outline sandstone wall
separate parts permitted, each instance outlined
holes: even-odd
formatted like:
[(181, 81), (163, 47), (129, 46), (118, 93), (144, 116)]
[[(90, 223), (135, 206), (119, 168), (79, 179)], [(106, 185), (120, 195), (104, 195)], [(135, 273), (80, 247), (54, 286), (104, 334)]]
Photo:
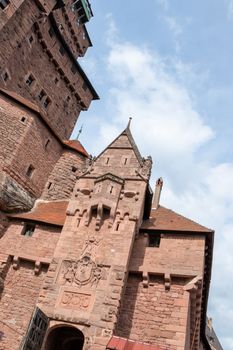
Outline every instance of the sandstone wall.
[[(23, 189), (33, 199), (38, 198), (43, 190), (49, 175), (62, 152), (62, 146), (36, 114), (23, 107), (20, 107), (18, 103), (15, 103), (6, 98), (2, 97), (0, 100), (0, 127), (2, 136), (0, 140), (1, 155), (0, 156), (0, 169), (1, 205), (4, 210), (10, 210), (19, 209), (24, 210), (28, 209), (32, 206), (32, 202), (28, 198), (28, 205), (21, 199), (27, 195), (23, 193)], [(4, 192), (9, 192), (13, 192), (8, 199), (4, 197)], [(28, 169), (32, 167), (31, 173)]]
[(162, 277), (156, 276), (151, 276), (148, 288), (144, 288), (141, 275), (136, 275), (130, 274), (128, 278), (127, 284), (122, 304), (117, 326), (115, 333), (119, 336), (158, 345), (162, 348), (167, 349), (184, 349), (184, 341), (186, 332), (187, 320), (188, 298), (187, 292), (182, 289), (186, 280), (178, 279), (174, 279), (169, 291), (165, 291), (164, 281)]
[(15, 221), (11, 221), (5, 233), (0, 240), (0, 251), (6, 254), (20, 258), (31, 260), (35, 262), (50, 262), (53, 256), (56, 245), (58, 241), (60, 235), (61, 229), (57, 227), (46, 225), (41, 224), (37, 224), (34, 232), (32, 236), (30, 237), (22, 235), (24, 227), (24, 222)]
[(42, 271), (36, 276), (34, 272), (34, 263), (27, 261), (21, 261), (20, 264), (19, 269), (14, 269), (13, 264), (11, 264), (5, 279), (3, 292), (1, 292), (0, 307), (0, 312), (1, 316), (0, 323), (0, 327), (1, 331), (0, 336), (0, 346), (1, 350), (18, 350), (21, 342), (26, 332), (33, 310), (34, 310), (39, 293), (47, 268), (43, 267)]
[(62, 155), (56, 164), (50, 176), (49, 177), (46, 185), (42, 195), (42, 199), (47, 200), (58, 200), (63, 199), (70, 198), (74, 188), (77, 178), (82, 172), (85, 167), (86, 162), (86, 158), (78, 153), (71, 150), (64, 150)]

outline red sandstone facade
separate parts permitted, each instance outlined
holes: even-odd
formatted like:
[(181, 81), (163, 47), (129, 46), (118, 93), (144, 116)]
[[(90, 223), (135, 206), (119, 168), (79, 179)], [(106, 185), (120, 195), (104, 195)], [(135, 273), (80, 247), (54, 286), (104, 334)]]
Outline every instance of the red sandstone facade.
[(96, 158), (90, 158), (81, 144), (77, 141), (68, 140), (79, 112), (88, 108), (90, 102), (98, 96), (75, 58), (82, 56), (91, 44), (85, 25), (92, 14), (89, 2), (85, 0), (72, 1), (14, 1), (0, 0), (0, 42), (3, 49), (0, 54), (0, 150), (0, 350), (57, 350), (124, 350), (130, 349), (165, 350), (188, 350), (221, 349), (210, 324), (206, 325), (206, 312), (211, 270), (214, 232), (160, 205), (159, 200), (162, 187), (162, 179), (158, 179), (153, 199), (149, 182), (152, 163), (151, 157), (142, 158), (128, 127)]

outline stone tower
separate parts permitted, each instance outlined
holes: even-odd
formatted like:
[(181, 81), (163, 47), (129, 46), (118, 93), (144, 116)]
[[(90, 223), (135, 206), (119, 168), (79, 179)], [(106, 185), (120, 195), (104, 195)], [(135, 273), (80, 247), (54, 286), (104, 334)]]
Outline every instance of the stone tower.
[[(84, 165), (87, 152), (79, 152), (79, 145), (68, 141), (80, 112), (87, 110), (92, 100), (99, 98), (78, 62), (78, 58), (85, 55), (86, 50), (92, 45), (85, 24), (93, 17), (89, 0), (65, 1), (66, 2), (53, 0), (43, 1), (32, 0), (16, 1), (0, 0), (0, 98), (1, 102), (0, 115), (0, 130), (1, 134), (0, 143), (1, 152), (0, 157), (0, 234), (5, 221), (3, 212), (29, 210), (33, 205), (35, 199), (39, 198), (47, 183), (48, 189), (52, 189), (53, 182), (46, 183), (55, 165), (61, 163), (66, 158), (72, 159), (70, 166), (70, 173), (73, 166), (76, 170)], [(74, 157), (67, 156), (67, 149), (76, 154), (78, 165), (74, 165)]]
[(92, 100), (98, 97), (86, 75), (77, 61), (79, 57), (84, 56), (87, 49), (92, 45), (85, 24), (93, 16), (88, 0), (66, 1), (49, 0), (45, 1), (36, 0), (12, 1), (5, 0), (0, 2), (4, 8), (0, 8), (0, 87), (14, 92), (36, 104), (43, 113), (45, 119), (56, 133), (63, 139), (69, 138), (81, 110), (87, 110)]

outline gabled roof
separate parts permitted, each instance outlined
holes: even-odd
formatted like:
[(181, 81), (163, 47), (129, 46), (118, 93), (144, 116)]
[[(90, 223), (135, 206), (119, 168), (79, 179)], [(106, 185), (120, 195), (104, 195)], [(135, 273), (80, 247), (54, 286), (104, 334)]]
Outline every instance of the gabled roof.
[(146, 343), (131, 340), (115, 336), (113, 336), (110, 340), (106, 348), (108, 350), (162, 350), (159, 346), (153, 345)]
[(142, 224), (141, 229), (151, 230), (174, 231), (190, 232), (209, 233), (214, 231), (209, 229), (171, 210), (159, 205), (158, 209), (152, 209), (150, 218), (148, 220), (144, 220)]
[(38, 201), (35, 205), (31, 211), (22, 213), (13, 214), (9, 214), (8, 217), (10, 218), (28, 220), (48, 224), (59, 226), (63, 226), (65, 221), (66, 215), (66, 211), (69, 201), (49, 201), (51, 202)]
[(129, 148), (124, 146), (120, 147), (115, 145), (117, 140), (121, 137), (121, 136), (126, 135), (129, 141), (129, 145), (133, 150), (140, 164), (144, 163), (143, 162), (142, 157), (136, 144), (130, 130), (129, 123), (127, 127), (127, 128), (122, 131), (104, 150), (98, 155), (96, 159), (98, 159), (107, 149), (116, 148)]

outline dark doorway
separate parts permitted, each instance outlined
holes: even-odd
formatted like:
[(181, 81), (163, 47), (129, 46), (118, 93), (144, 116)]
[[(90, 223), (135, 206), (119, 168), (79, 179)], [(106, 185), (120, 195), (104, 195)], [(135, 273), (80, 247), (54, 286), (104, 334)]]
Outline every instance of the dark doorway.
[(77, 329), (73, 327), (69, 327), (63, 326), (65, 327), (59, 327), (52, 330), (49, 334), (46, 343), (45, 350), (81, 350), (83, 349), (84, 341), (84, 336), (82, 332)]

